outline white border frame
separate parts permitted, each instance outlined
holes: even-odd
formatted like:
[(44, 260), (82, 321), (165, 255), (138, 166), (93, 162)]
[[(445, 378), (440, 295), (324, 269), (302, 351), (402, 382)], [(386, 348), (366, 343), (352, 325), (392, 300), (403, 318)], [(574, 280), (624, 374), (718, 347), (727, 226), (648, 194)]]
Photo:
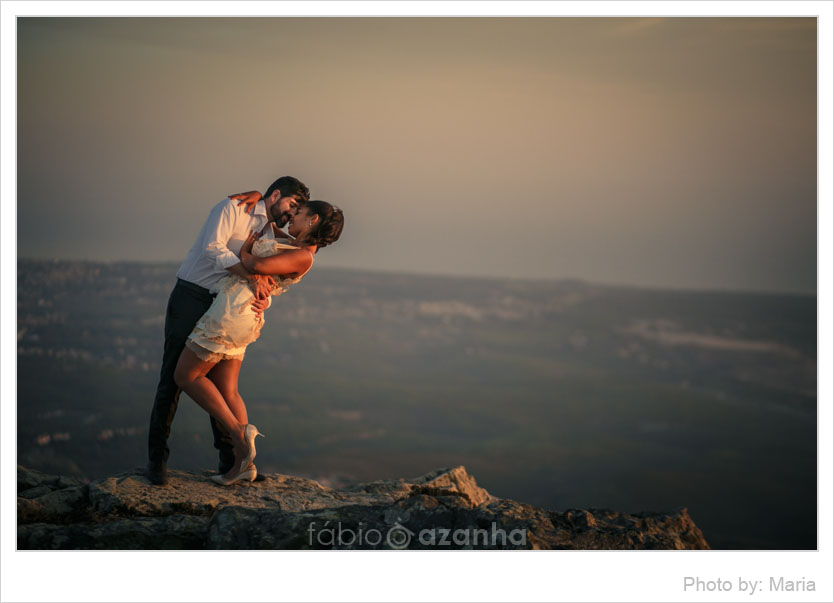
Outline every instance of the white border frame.
[[(2, 64), (1, 228), (2, 320), (2, 530), (0, 538), (2, 601), (291, 600), (413, 601), (431, 599), (497, 601), (502, 600), (750, 601), (750, 595), (738, 593), (683, 593), (683, 577), (766, 580), (770, 576), (814, 579), (817, 590), (812, 593), (766, 593), (752, 598), (761, 601), (832, 601), (832, 587), (832, 374), (832, 222), (832, 71), (832, 2), (464, 2), (252, 2), (34, 2), (10, 1), (0, 4), (0, 60)], [(368, 553), (272, 552), (206, 553), (186, 552), (16, 552), (15, 504), (15, 451), (16, 305), (16, 141), (16, 16), (197, 16), (206, 14), (217, 16), (808, 16), (818, 16), (818, 130), (819, 134), (818, 175), (818, 367), (819, 550), (810, 552), (736, 551), (690, 552), (547, 552), (493, 553), (414, 552)], [(247, 589), (245, 578), (225, 583), (217, 579), (227, 575), (252, 576), (255, 585)]]

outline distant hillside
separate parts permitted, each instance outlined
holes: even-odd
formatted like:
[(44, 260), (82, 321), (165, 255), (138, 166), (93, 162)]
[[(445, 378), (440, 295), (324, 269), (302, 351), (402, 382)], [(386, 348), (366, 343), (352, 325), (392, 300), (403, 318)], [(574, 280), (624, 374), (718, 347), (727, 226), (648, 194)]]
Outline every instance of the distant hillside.
[[(645, 290), (603, 286), (580, 282), (450, 278), (320, 269), (314, 271), (268, 310), (262, 338), (248, 349), (240, 383), (252, 420), (269, 437), (258, 457), (262, 471), (307, 477), (332, 487), (418, 474), (428, 466), (468, 466), (490, 492), (545, 508), (605, 507), (629, 510), (688, 507), (714, 548), (816, 548), (816, 299), (811, 296)], [(148, 421), (161, 357), (164, 310), (177, 266), (173, 264), (50, 262), (20, 260), (18, 269), (18, 462), (34, 469), (92, 481), (144, 464)], [(171, 467), (192, 472), (216, 467), (207, 416), (184, 396), (173, 427)], [(726, 508), (745, 508), (744, 520), (728, 516)]]

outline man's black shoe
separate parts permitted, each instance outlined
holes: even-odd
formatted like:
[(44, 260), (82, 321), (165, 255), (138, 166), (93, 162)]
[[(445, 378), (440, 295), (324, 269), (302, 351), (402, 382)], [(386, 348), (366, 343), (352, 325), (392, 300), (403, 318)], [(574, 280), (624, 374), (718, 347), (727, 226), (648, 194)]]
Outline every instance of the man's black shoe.
[(168, 485), (168, 480), (167, 469), (164, 463), (154, 464), (156, 463), (149, 463), (146, 470), (146, 475), (150, 482), (155, 485)]

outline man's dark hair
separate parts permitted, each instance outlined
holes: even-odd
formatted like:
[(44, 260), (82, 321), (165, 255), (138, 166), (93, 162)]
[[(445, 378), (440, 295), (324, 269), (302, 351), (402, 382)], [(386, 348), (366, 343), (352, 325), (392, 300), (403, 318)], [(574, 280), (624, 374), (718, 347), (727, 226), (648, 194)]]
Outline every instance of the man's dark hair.
[(264, 198), (268, 198), (276, 189), (280, 190), (281, 197), (292, 196), (297, 196), (300, 201), (308, 201), (310, 197), (309, 189), (299, 179), (289, 176), (285, 176), (278, 179), (272, 183), (263, 196)]

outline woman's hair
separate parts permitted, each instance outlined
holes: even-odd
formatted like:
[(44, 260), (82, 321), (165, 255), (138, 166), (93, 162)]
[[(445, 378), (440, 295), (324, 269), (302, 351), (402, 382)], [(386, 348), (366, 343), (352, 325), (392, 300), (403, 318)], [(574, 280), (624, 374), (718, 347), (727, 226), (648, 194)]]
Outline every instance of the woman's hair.
[(307, 208), (310, 215), (315, 214), (319, 216), (319, 221), (317, 227), (308, 234), (305, 242), (309, 244), (313, 244), (317, 245), (319, 249), (327, 246), (338, 240), (341, 234), (344, 222), (344, 218), (342, 210), (325, 201), (319, 200), (314, 200), (304, 203), (303, 207)]

